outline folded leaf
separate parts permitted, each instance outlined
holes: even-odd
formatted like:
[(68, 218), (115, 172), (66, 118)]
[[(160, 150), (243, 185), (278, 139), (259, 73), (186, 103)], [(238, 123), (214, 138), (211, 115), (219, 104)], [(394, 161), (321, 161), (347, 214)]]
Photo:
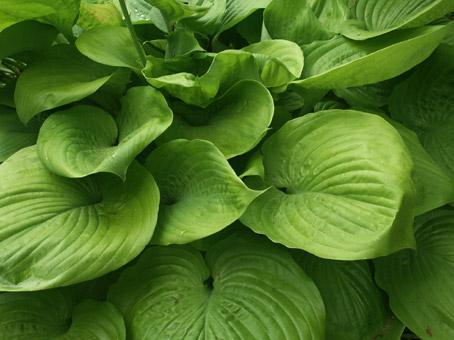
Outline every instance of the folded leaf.
[(207, 13), (214, 1), (202, 1), (202, 4), (200, 6), (200, 1), (190, 1), (168, 0), (145, 0), (150, 4), (155, 7), (159, 9), (166, 21), (169, 28), (173, 25), (178, 21), (185, 18), (195, 17), (199, 17)]
[(82, 54), (99, 63), (111, 66), (126, 67), (138, 70), (142, 69), (144, 65), (141, 64), (139, 55), (136, 49), (128, 28), (119, 26), (107, 26), (103, 27), (99, 27), (85, 32), (77, 39), (76, 44), (77, 48)]
[(159, 244), (176, 244), (187, 243), (212, 234), (226, 227), (236, 220), (243, 214), (247, 207), (261, 192), (249, 189), (237, 176), (220, 151), (211, 142), (199, 140), (174, 140), (159, 147), (151, 153), (146, 162), (147, 167), (156, 179), (161, 193), (161, 204), (157, 229), (153, 237), (153, 242)]
[(216, 55), (211, 64), (207, 72), (201, 76), (190, 73), (184, 72), (154, 77), (145, 70), (144, 75), (149, 83), (153, 86), (159, 88), (163, 88), (173, 96), (178, 98), (188, 104), (206, 107), (218, 93), (225, 91), (240, 80), (248, 79), (255, 80), (260, 80), (260, 76), (253, 55), (247, 52), (234, 50), (226, 50)]
[(452, 81), (454, 73), (454, 46), (442, 45), (427, 61), (415, 70), (408, 79), (395, 87), (390, 102), (390, 109), (392, 117), (416, 132), (424, 147), (435, 161), (454, 178), (454, 82)]
[(245, 19), (256, 11), (260, 9), (264, 9), (272, 0), (256, 0), (252, 1), (236, 0), (226, 0), (226, 8), (225, 13), (222, 19), (221, 27), (218, 33), (225, 31), (239, 23), (241, 21)]
[(303, 69), (304, 61), (303, 53), (300, 47), (294, 43), (284, 40), (268, 40), (246, 46), (246, 47), (241, 50), (252, 53), (258, 65), (259, 65), (261, 78), (266, 87), (277, 87), (285, 85), (294, 80), (300, 77)]
[(306, 115), (288, 122), (265, 142), (262, 148), (264, 158), (265, 182), (273, 187), (255, 200), (248, 208), (241, 221), (258, 233), (264, 234), (272, 240), (293, 248), (299, 248), (324, 258), (351, 260), (378, 257), (400, 249), (415, 246), (412, 232), (414, 191), (411, 175), (413, 163), (399, 134), (383, 119), (375, 115), (351, 110), (329, 110)]
[(245, 80), (238, 83), (231, 88), (221, 97), (213, 102), (206, 108), (193, 113), (189, 107), (174, 108), (175, 118), (172, 124), (160, 138), (158, 142), (164, 142), (179, 138), (190, 139), (205, 139), (216, 145), (227, 159), (247, 152), (257, 145), (265, 134), (272, 120), (274, 108), (272, 98), (266, 87), (255, 81)]
[(295, 85), (305, 88), (318, 88), (322, 89), (345, 88), (370, 84), (392, 78), (407, 71), (427, 58), (435, 49), (443, 39), (447, 31), (446, 26), (428, 26), (418, 28), (398, 31), (366, 41), (353, 41), (340, 36), (324, 41), (319, 41), (303, 46), (305, 58), (305, 66), (302, 79), (294, 82)]
[(122, 109), (116, 121), (108, 113), (94, 106), (79, 105), (64, 111), (60, 111), (53, 114), (45, 121), (40, 131), (38, 142), (38, 152), (42, 161), (50, 171), (65, 177), (84, 177), (91, 174), (102, 172), (109, 172), (115, 174), (125, 180), (128, 167), (136, 156), (169, 126), (172, 121), (172, 113), (162, 95), (156, 90), (148, 86), (131, 88), (122, 99)]
[(133, 339), (162, 338), (199, 340), (201, 336), (208, 339), (301, 339), (316, 340), (324, 338), (324, 307), (317, 289), (313, 283), (284, 250), (262, 239), (239, 233), (211, 246), (204, 259), (199, 251), (192, 247), (184, 246), (154, 247), (144, 252), (137, 263), (123, 272), (119, 280), (110, 290), (109, 298), (122, 312), (125, 317), (128, 338)]
[(377, 339), (400, 340), (404, 325), (393, 316), (389, 309), (386, 295), (375, 284), (370, 264), (366, 261), (337, 261), (321, 259), (309, 254), (298, 251), (292, 254), (297, 262), (315, 283), (321, 294), (326, 308), (326, 338), (339, 340), (366, 339)]
[(71, 284), (95, 278), (121, 267), (139, 254), (150, 241), (156, 221), (159, 202), (159, 192), (152, 176), (138, 163), (131, 164), (125, 184), (111, 175), (101, 175), (78, 180), (64, 178), (50, 173), (42, 164), (37, 155), (36, 147), (29, 147), (17, 152), (0, 165), (0, 264), (0, 290), (9, 291), (36, 290)]
[(429, 212), (416, 218), (415, 225), (415, 231), (417, 243), (417, 250), (405, 250), (376, 260), (376, 275), (377, 283), (388, 293), (392, 310), (415, 334), (424, 339), (431, 339), (448, 340), (454, 338), (454, 290), (452, 277), (454, 276), (454, 208), (444, 208)]
[(18, 114), (21, 120), (26, 123), (38, 113), (64, 105), (84, 98), (95, 92), (104, 84), (109, 80), (114, 71), (112, 68), (95, 63), (82, 55), (68, 45), (59, 45), (50, 49), (22, 73), (17, 82), (15, 93), (15, 102)]
[(119, 311), (109, 302), (98, 302), (91, 300), (86, 300), (73, 307), (70, 300), (58, 290), (18, 293), (8, 293), (0, 294), (0, 337), (6, 339), (29, 339), (33, 340), (44, 339), (91, 339), (95, 340), (112, 339), (124, 340), (126, 334), (124, 320)]

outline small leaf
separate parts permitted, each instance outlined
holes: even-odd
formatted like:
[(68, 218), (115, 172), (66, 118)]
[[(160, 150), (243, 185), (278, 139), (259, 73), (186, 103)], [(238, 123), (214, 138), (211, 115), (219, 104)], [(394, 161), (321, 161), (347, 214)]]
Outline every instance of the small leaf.
[(265, 183), (273, 187), (257, 198), (248, 208), (240, 221), (258, 233), (264, 234), (272, 240), (291, 248), (299, 248), (324, 258), (351, 260), (370, 258), (388, 254), (399, 249), (415, 246), (412, 232), (414, 191), (411, 175), (413, 164), (406, 148), (398, 133), (383, 119), (375, 115), (349, 110), (328, 110), (306, 115), (288, 122), (265, 142), (262, 148), (264, 159)]
[(158, 244), (176, 244), (187, 243), (212, 234), (226, 227), (236, 220), (243, 214), (247, 207), (261, 192), (249, 189), (237, 176), (220, 151), (211, 142), (199, 140), (174, 140), (159, 147), (151, 153), (146, 162), (147, 167), (156, 179), (160, 189), (162, 202), (159, 214), (158, 226), (152, 241)]
[(185, 246), (153, 247), (142, 254), (137, 263), (123, 272), (119, 280), (109, 291), (109, 300), (119, 308), (125, 316), (128, 338), (133, 339), (161, 338), (178, 339), (199, 339), (201, 334), (208, 339), (299, 339), (316, 340), (324, 338), (324, 306), (316, 287), (286, 251), (258, 237), (242, 233), (238, 233), (217, 243), (209, 249), (205, 257), (193, 247)]
[(54, 113), (43, 124), (38, 139), (38, 152), (42, 161), (50, 171), (62, 176), (75, 178), (101, 172), (109, 172), (115, 174), (124, 179), (128, 168), (136, 156), (169, 126), (172, 120), (172, 114), (163, 96), (156, 90), (148, 86), (131, 88), (122, 99), (122, 110), (116, 122), (108, 113), (96, 107), (80, 105), (67, 110)]
[(156, 221), (159, 202), (159, 192), (152, 176), (138, 163), (131, 164), (125, 184), (111, 175), (101, 175), (77, 180), (64, 178), (50, 173), (38, 159), (36, 147), (31, 147), (20, 150), (0, 165), (0, 255), (0, 291), (10, 291), (39, 290), (77, 283), (95, 278), (121, 267), (139, 254), (149, 242), (153, 233)]
[[(158, 142), (164, 142), (179, 138), (190, 139), (205, 139), (216, 145), (227, 159), (247, 152), (257, 145), (267, 131), (272, 119), (274, 110), (272, 97), (266, 88), (256, 81), (245, 80), (237, 83), (222, 96), (216, 100), (201, 112), (190, 113), (191, 108), (186, 107), (174, 108), (175, 118), (172, 124), (160, 138)], [(253, 102), (249, 98), (254, 98)]]

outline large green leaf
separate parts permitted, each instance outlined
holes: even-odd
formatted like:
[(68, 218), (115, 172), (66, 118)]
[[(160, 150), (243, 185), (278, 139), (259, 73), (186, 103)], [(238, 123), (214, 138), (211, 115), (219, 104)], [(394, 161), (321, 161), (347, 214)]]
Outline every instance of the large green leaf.
[(190, 0), (189, 3), (199, 4), (203, 7), (209, 7), (207, 11), (200, 16), (186, 18), (182, 20), (182, 23), (193, 31), (200, 32), (211, 35), (218, 31), (221, 25), (225, 13), (228, 0)]
[(253, 53), (260, 70), (261, 79), (266, 87), (277, 87), (285, 85), (294, 80), (300, 77), (303, 69), (304, 61), (303, 53), (300, 47), (294, 43), (284, 40), (268, 40), (249, 45), (241, 50)]
[(57, 31), (52, 26), (30, 21), (22, 22), (9, 27), (0, 33), (0, 59), (25, 51), (39, 50), (49, 48), (51, 44), (55, 39), (57, 35)]
[(122, 315), (110, 302), (98, 302), (91, 300), (86, 300), (73, 307), (70, 299), (57, 289), (39, 292), (13, 293), (0, 294), (0, 338), (12, 340), (32, 340), (55, 339), (78, 340), (82, 339), (103, 340), (107, 339), (124, 340), (126, 335), (125, 325)]
[(237, 176), (220, 151), (211, 142), (200, 140), (174, 140), (161, 146), (152, 152), (146, 162), (147, 167), (156, 179), (161, 192), (161, 204), (157, 229), (153, 237), (153, 242), (160, 244), (176, 244), (187, 243), (214, 233), (224, 228), (236, 220), (243, 214), (247, 207), (261, 192), (249, 189)]
[(68, 179), (50, 173), (39, 160), (36, 147), (29, 147), (17, 152), (0, 165), (0, 279), (0, 290), (7, 291), (36, 290), (71, 284), (95, 278), (118, 268), (136, 257), (150, 241), (156, 223), (159, 200), (159, 191), (152, 177), (143, 167), (136, 163), (131, 165), (125, 184), (112, 175), (100, 175), (83, 179)]
[(309, 254), (299, 251), (292, 254), (297, 262), (315, 283), (321, 294), (326, 308), (326, 339), (347, 340), (381, 339), (394, 340), (400, 340), (404, 327), (392, 314), (389, 309), (387, 298), (374, 282), (373, 275), (370, 264), (366, 261), (337, 261), (321, 259)]
[(39, 19), (44, 22), (49, 23), (55, 26), (66, 35), (70, 37), (73, 24), (78, 14), (79, 8), (80, 0), (2, 0), (0, 8), (0, 31), (16, 23), (32, 19)]
[(0, 106), (0, 162), (2, 162), (17, 151), (27, 146), (35, 144), (37, 138), (38, 132), (34, 127), (27, 127), (20, 121), (15, 111), (6, 107)]
[(200, 45), (193, 32), (183, 29), (179, 29), (169, 35), (165, 52), (165, 58), (175, 58), (180, 57), (189, 56), (194, 53), (199, 52), (203, 52), (204, 50)]
[(454, 84), (453, 80), (454, 74), (454, 46), (442, 45), (426, 62), (416, 69), (414, 73), (405, 81), (395, 87), (390, 102), (390, 110), (393, 118), (415, 131), (418, 135), (422, 144), (435, 161), (447, 171), (454, 180)]
[(49, 50), (45, 53), (34, 63), (22, 73), (17, 82), (15, 93), (15, 102), (18, 114), (22, 121), (26, 123), (33, 117), (40, 112), (58, 107), (81, 99), (88, 96), (96, 91), (109, 80), (114, 70), (109, 67), (97, 64), (85, 57), (69, 46), (65, 45), (58, 45)]
[(236, 25), (241, 21), (245, 19), (257, 10), (265, 8), (272, 0), (256, 0), (252, 1), (236, 0), (226, 0), (226, 8), (221, 24), (219, 31), (220, 32), (224, 31)]
[(397, 29), (421, 26), (441, 17), (454, 10), (454, 2), (451, 0), (395, 0), (391, 1), (385, 0), (357, 0), (348, 6), (348, 20), (339, 21), (339, 28), (341, 33), (348, 38), (362, 40), (377, 36), (391, 31)]
[(429, 212), (416, 218), (415, 231), (417, 243), (417, 250), (404, 250), (390, 256), (376, 260), (376, 278), (379, 285), (388, 293), (392, 310), (413, 332), (423, 339), (449, 340), (454, 338), (454, 290), (452, 277), (454, 276), (454, 208), (444, 208)]
[(131, 88), (122, 99), (122, 109), (116, 121), (106, 112), (94, 106), (79, 105), (64, 111), (60, 111), (53, 114), (46, 120), (41, 128), (38, 139), (38, 152), (41, 159), (48, 169), (59, 175), (67, 177), (84, 177), (90, 174), (102, 172), (109, 172), (117, 175), (125, 179), (128, 167), (133, 161), (135, 157), (170, 125), (172, 121), (172, 113), (161, 93), (148, 86)]
[(122, 21), (121, 12), (117, 9), (112, 1), (104, 1), (99, 3), (95, 2), (94, 4), (91, 0), (82, 0), (80, 6), (80, 11), (77, 23), (78, 26), (85, 30), (88, 30), (96, 27), (117, 25), (121, 25)]
[(419, 28), (398, 31), (366, 41), (353, 41), (340, 36), (324, 41), (319, 41), (303, 46), (305, 58), (305, 66), (303, 72), (303, 79), (293, 82), (298, 86), (305, 88), (323, 88), (327, 89), (351, 87), (374, 83), (392, 78), (407, 71), (427, 58), (441, 42), (447, 31), (446, 26), (428, 26)]
[(221, 97), (204, 109), (194, 110), (191, 106), (174, 107), (175, 117), (173, 124), (164, 133), (159, 140), (161, 142), (179, 138), (190, 139), (206, 139), (216, 145), (227, 159), (244, 153), (252, 149), (260, 141), (267, 131), (273, 117), (274, 106), (272, 97), (266, 88), (256, 81), (246, 80), (237, 83)]
[(247, 52), (235, 50), (226, 50), (216, 55), (213, 60), (207, 72), (200, 76), (186, 72), (182, 72), (173, 74), (154, 77), (146, 70), (143, 73), (149, 83), (153, 86), (159, 88), (163, 88), (173, 96), (178, 98), (188, 104), (206, 107), (219, 92), (223, 92), (240, 80), (245, 79), (260, 80), (260, 76), (253, 55)]
[(331, 35), (323, 28), (321, 23), (315, 15), (306, 0), (273, 0), (267, 7), (264, 13), (264, 24), (269, 35), (273, 38), (290, 40), (301, 46), (312, 42), (316, 40), (321, 40), (328, 39)]
[(138, 70), (144, 68), (140, 61), (140, 57), (136, 49), (128, 28), (119, 26), (106, 26), (104, 27), (99, 27), (85, 32), (77, 39), (76, 44), (77, 48), (82, 54), (99, 63), (112, 66), (127, 67)]
[(324, 338), (324, 307), (318, 291), (313, 283), (284, 250), (262, 239), (244, 234), (236, 234), (210, 247), (204, 259), (199, 251), (189, 246), (154, 247), (144, 252), (137, 263), (123, 272), (117, 284), (112, 287), (109, 293), (109, 299), (122, 311), (126, 321), (127, 334), (130, 339), (268, 339), (297, 339), (318, 340)]
[(445, 170), (438, 165), (422, 146), (416, 134), (395, 121), (390, 123), (398, 130), (408, 149), (412, 157), (414, 165), (413, 180), (417, 191), (416, 200), (415, 213), (418, 215), (440, 207), (454, 201), (454, 181)]
[(306, 115), (288, 122), (265, 142), (262, 149), (264, 157), (265, 182), (273, 187), (255, 200), (240, 220), (256, 232), (264, 234), (272, 240), (288, 247), (304, 249), (318, 256), (326, 258), (351, 260), (378, 257), (403, 248), (415, 246), (411, 227), (413, 219), (414, 191), (411, 175), (413, 163), (399, 134), (382, 118), (372, 114), (349, 110), (328, 110)]

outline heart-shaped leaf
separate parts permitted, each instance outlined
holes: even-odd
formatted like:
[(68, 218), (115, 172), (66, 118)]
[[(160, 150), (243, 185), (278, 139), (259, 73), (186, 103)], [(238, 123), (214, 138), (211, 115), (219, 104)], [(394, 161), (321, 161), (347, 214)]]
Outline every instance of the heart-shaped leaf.
[(414, 238), (412, 233), (414, 190), (411, 175), (413, 163), (403, 142), (397, 131), (382, 118), (372, 114), (349, 110), (318, 111), (289, 121), (266, 141), (262, 148), (264, 158), (265, 182), (273, 187), (255, 200), (240, 220), (256, 232), (264, 234), (272, 240), (293, 248), (303, 249), (320, 257), (349, 260), (369, 258), (388, 254), (399, 249), (414, 246)]
[(147, 167), (156, 179), (161, 192), (161, 204), (157, 229), (153, 237), (153, 242), (160, 244), (177, 244), (186, 243), (212, 234), (224, 228), (236, 220), (243, 214), (247, 207), (261, 192), (249, 189), (237, 176), (221, 152), (210, 142), (196, 139), (191, 141), (185, 140), (174, 140), (159, 147), (151, 153), (146, 162)]
[(237, 83), (221, 97), (213, 102), (205, 109), (194, 110), (193, 108), (185, 106), (174, 108), (175, 118), (172, 124), (159, 139), (160, 142), (181, 138), (188, 139), (205, 139), (215, 144), (224, 155), (229, 158), (245, 153), (257, 145), (266, 132), (272, 120), (274, 108), (272, 97), (266, 88), (256, 81), (245, 80)]
[(202, 336), (208, 339), (301, 339), (316, 340), (324, 338), (324, 307), (316, 287), (312, 282), (284, 250), (260, 238), (242, 234), (236, 234), (210, 247), (204, 259), (198, 250), (189, 246), (154, 247), (144, 252), (137, 263), (123, 272), (119, 280), (110, 290), (109, 298), (122, 312), (125, 317), (127, 328), (127, 334), (130, 339), (164, 338), (179, 339), (198, 339)]
[(64, 111), (54, 113), (46, 120), (41, 128), (38, 139), (38, 152), (43, 163), (53, 172), (62, 176), (75, 178), (101, 172), (108, 172), (113, 173), (124, 179), (129, 165), (133, 162), (135, 157), (170, 125), (172, 121), (172, 113), (161, 93), (148, 86), (131, 88), (122, 99), (122, 109), (116, 121), (106, 112), (94, 106), (79, 105)]
[(156, 223), (159, 200), (159, 192), (153, 177), (138, 163), (131, 164), (125, 184), (112, 175), (102, 175), (80, 179), (68, 179), (50, 173), (43, 165), (38, 157), (36, 147), (29, 147), (17, 152), (0, 165), (0, 279), (0, 290), (7, 291), (36, 290), (71, 284), (95, 278), (118, 268), (136, 257), (150, 241)]

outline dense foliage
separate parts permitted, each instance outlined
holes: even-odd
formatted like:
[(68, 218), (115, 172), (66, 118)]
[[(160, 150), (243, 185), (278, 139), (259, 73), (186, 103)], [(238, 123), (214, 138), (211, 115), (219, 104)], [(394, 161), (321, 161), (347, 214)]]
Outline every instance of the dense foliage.
[(0, 339), (91, 339), (104, 340), (145, 339), (396, 340), (405, 337), (442, 340), (454, 340), (454, 45), (453, 0), (1, 0), (0, 13)]

